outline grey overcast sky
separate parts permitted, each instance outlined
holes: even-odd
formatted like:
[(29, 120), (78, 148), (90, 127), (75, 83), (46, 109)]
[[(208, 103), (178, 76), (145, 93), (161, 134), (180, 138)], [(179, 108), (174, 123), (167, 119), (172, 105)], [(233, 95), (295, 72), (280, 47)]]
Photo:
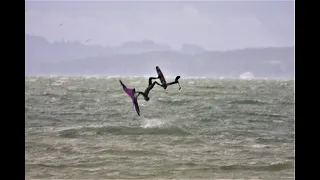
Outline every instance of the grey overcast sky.
[(102, 45), (117, 46), (126, 41), (133, 41), (152, 40), (157, 43), (163, 43), (171, 45), (174, 48), (180, 48), (183, 43), (191, 43), (199, 45), (209, 50), (226, 50), (253, 47), (269, 47), (290, 46), (294, 45), (294, 1), (257, 1), (209, 1), (205, 2), (187, 1), (183, 2), (155, 1), (126, 1), (122, 2), (100, 1), (27, 1), (25, 14), (26, 18), (25, 30), (29, 34), (42, 36), (51, 42), (62, 40), (78, 40), (83, 42), (88, 39), (93, 39), (88, 43)]

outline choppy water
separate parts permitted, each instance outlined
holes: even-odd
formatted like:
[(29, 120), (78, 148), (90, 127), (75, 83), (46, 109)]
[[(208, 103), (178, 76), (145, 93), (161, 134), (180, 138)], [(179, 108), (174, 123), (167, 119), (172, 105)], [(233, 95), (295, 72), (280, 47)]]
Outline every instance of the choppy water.
[[(180, 79), (182, 88), (179, 92), (177, 86), (171, 86), (165, 91), (157, 86), (150, 94), (150, 101), (145, 102), (143, 98), (139, 99), (141, 117), (137, 116), (130, 99), (122, 90), (117, 78), (61, 77), (26, 77), (25, 82), (25, 167), (26, 179), (38, 178), (43, 179), (55, 178), (62, 179), (151, 179), (155, 178), (168, 179), (228, 179), (232, 178), (243, 179), (280, 179), (285, 178), (294, 179), (294, 81), (264, 80), (234, 80), (194, 79)], [(128, 87), (134, 87), (138, 90), (144, 90), (147, 84), (147, 78), (136, 78), (120, 77)]]

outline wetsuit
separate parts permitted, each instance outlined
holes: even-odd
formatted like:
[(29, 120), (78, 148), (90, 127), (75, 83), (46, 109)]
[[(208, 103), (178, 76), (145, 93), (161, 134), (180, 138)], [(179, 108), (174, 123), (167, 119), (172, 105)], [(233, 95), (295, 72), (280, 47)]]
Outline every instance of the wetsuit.
[(155, 80), (152, 84), (152, 80), (155, 79), (159, 79), (159, 77), (151, 77), (149, 78), (149, 82), (148, 86), (145, 90), (144, 92), (139, 91), (135, 92), (139, 94), (135, 97), (137, 98), (140, 94), (143, 95), (145, 100), (148, 101), (149, 99), (148, 95), (151, 89), (153, 89), (153, 88), (155, 85), (156, 84), (164, 88), (165, 90), (167, 86), (172, 85), (178, 83), (179, 83), (178, 80), (181, 77), (179, 76), (178, 75), (175, 79), (175, 81), (173, 82), (168, 83), (165, 85), (160, 84), (156, 81)]

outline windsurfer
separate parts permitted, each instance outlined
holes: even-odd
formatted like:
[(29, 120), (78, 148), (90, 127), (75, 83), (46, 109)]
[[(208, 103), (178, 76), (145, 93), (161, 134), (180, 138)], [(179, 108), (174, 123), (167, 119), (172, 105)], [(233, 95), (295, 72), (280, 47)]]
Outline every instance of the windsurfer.
[[(175, 79), (175, 81), (168, 83), (164, 86), (165, 85), (160, 84), (156, 81), (152, 82), (153, 79), (159, 79), (159, 77), (151, 77), (149, 78), (149, 82), (148, 86), (145, 90), (144, 92), (138, 91), (134, 92), (136, 93), (137, 93), (136, 99), (140, 94), (143, 95), (144, 99), (147, 101), (149, 101), (150, 97), (149, 99), (148, 95), (150, 91), (151, 90), (152, 90), (155, 85), (156, 84), (164, 88), (165, 90), (167, 86), (179, 83), (180, 76), (177, 76)], [(180, 86), (179, 91), (181, 88)]]

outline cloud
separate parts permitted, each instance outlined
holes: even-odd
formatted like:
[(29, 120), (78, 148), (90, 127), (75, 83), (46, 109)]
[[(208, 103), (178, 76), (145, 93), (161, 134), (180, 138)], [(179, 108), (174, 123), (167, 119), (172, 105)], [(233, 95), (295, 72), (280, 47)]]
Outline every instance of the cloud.
[[(233, 5), (218, 3), (205, 4), (187, 3), (130, 3), (89, 3), (49, 4), (44, 3), (31, 6), (26, 15), (26, 32), (46, 37), (50, 41), (65, 39), (70, 40), (78, 40), (83, 41), (92, 37), (91, 43), (107, 45), (119, 45), (126, 41), (140, 41), (149, 39), (159, 43), (166, 43), (178, 49), (184, 43), (191, 43), (200, 45), (210, 49), (223, 50), (249, 47), (274, 46), (293, 45), (293, 32), (290, 37), (290, 30), (293, 31), (293, 24), (288, 23), (288, 19), (293, 18), (287, 16), (279, 9), (275, 12), (269, 7), (271, 13), (267, 12), (264, 15), (258, 14), (264, 11), (252, 11), (256, 8), (260, 8), (254, 4), (248, 6), (244, 3)], [(282, 12), (283, 16), (279, 17), (271, 14)], [(59, 26), (63, 21), (65, 23), (61, 29)]]

